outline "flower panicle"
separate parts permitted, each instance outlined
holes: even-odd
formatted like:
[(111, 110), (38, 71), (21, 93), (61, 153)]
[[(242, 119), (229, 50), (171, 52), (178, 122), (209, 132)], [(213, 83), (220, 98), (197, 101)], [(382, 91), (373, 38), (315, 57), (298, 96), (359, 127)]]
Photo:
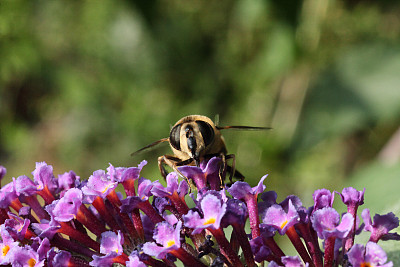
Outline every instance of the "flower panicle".
[[(140, 177), (140, 172), (147, 162), (143, 161), (136, 167), (115, 167), (110, 164), (106, 170), (97, 170), (86, 180), (82, 180), (72, 171), (54, 177), (52, 166), (43, 162), (37, 163), (31, 177), (23, 175), (2, 186), (0, 190), (0, 265), (27, 266), (116, 266), (174, 266), (174, 262), (179, 261), (186, 266), (255, 266), (264, 263), (271, 267), (278, 266), (394, 266), (378, 243), (388, 240), (400, 240), (400, 235), (392, 231), (399, 226), (399, 219), (392, 213), (381, 215), (377, 214), (371, 219), (370, 210), (366, 208), (361, 212), (362, 224), (357, 213), (359, 207), (364, 204), (365, 189), (359, 191), (351, 187), (343, 189), (341, 193), (322, 189), (316, 190), (313, 195), (314, 205), (305, 208), (298, 196), (290, 195), (278, 204), (276, 191), (265, 191), (264, 182), (268, 175), (263, 176), (255, 187), (251, 187), (247, 182), (239, 181), (230, 186), (223, 186), (220, 172), (222, 161), (217, 156), (197, 166), (184, 166), (166, 176), (166, 185)], [(286, 255), (275, 240), (278, 234), (288, 237), (299, 255)], [(347, 212), (342, 215), (332, 207), (336, 193), (347, 208)], [(370, 240), (365, 244), (356, 244), (356, 235), (363, 231), (370, 232)], [(0, 180), (6, 175), (6, 169), (0, 165)], [(197, 194), (192, 192), (190, 182), (198, 187)], [(247, 221), (250, 226), (250, 233), (246, 227)]]

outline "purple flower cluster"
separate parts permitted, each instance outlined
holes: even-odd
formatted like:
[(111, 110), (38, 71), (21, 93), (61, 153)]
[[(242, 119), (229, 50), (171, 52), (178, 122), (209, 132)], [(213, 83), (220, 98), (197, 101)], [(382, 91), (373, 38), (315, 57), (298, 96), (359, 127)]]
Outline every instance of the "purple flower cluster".
[[(266, 191), (263, 183), (267, 176), (262, 177), (257, 186), (251, 187), (248, 183), (239, 181), (230, 186), (223, 186), (220, 171), (221, 158), (216, 157), (198, 166), (184, 166), (177, 169), (190, 183), (173, 172), (168, 175), (166, 188), (159, 182), (140, 177), (140, 173), (146, 162), (142, 162), (138, 167), (118, 168), (111, 165), (105, 170), (96, 171), (87, 180), (82, 180), (72, 171), (54, 177), (52, 167), (43, 162), (36, 164), (36, 169), (32, 172), (33, 180), (27, 176), (20, 176), (0, 189), (0, 225), (1, 242), (0, 265), (25, 266), (156, 266), (175, 266), (175, 262), (180, 261), (186, 266), (256, 266), (260, 263), (269, 262), (269, 266), (358, 266), (393, 266), (392, 262), (387, 262), (387, 255), (377, 243), (381, 240), (399, 240), (400, 236), (391, 231), (399, 226), (399, 219), (392, 213), (374, 216), (372, 221), (368, 208), (362, 211), (363, 225), (357, 216), (358, 207), (363, 204), (364, 192), (351, 188), (346, 188), (340, 193), (322, 189), (313, 193), (314, 205), (306, 209), (298, 197), (291, 195), (278, 204), (275, 191)], [(287, 256), (275, 241), (276, 234), (287, 236), (297, 251), (297, 256)], [(347, 207), (347, 212), (341, 215), (332, 206), (335, 194), (339, 195), (342, 201)], [(370, 232), (370, 240), (365, 244), (355, 244), (355, 236), (364, 230)], [(0, 165), (0, 180), (6, 173), (6, 169)], [(247, 220), (250, 226), (250, 233), (245, 232)], [(197, 194), (193, 191), (194, 185), (197, 189)]]

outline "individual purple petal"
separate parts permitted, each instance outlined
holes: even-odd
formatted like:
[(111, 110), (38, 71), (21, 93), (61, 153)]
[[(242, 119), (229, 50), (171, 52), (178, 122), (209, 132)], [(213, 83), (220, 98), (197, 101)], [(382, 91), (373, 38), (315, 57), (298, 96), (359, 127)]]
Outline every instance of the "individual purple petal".
[(81, 190), (76, 188), (71, 188), (65, 193), (63, 197), (59, 200), (54, 201), (53, 204), (55, 204), (54, 208), (52, 211), (52, 216), (53, 214), (55, 220), (63, 222), (66, 222), (71, 220), (75, 218), (82, 203), (82, 200), (83, 196)]
[(13, 181), (3, 186), (0, 190), (0, 208), (7, 209), (13, 201), (17, 199), (18, 197), (15, 187), (15, 184), (16, 182), (14, 178)]
[(146, 267), (146, 263), (145, 265), (140, 259), (137, 251), (133, 251), (130, 255), (129, 257), (129, 261), (127, 262), (126, 263), (126, 267)]
[(32, 227), (36, 235), (37, 235), (41, 238), (48, 238), (50, 241), (53, 237), (61, 227), (60, 225), (56, 225), (52, 224), (46, 220), (42, 220), (42, 222), (40, 223), (32, 223)]
[(188, 194), (189, 190), (189, 186), (187, 182), (185, 181), (187, 180), (182, 180), (179, 184), (179, 185), (177, 190), (179, 197), (183, 198)]
[(285, 256), (281, 258), (281, 260), (285, 267), (301, 267), (303, 266), (308, 267), (309, 265), (307, 262), (304, 266), (301, 260), (298, 256)]
[(18, 177), (15, 182), (15, 188), (18, 195), (22, 195), (29, 196), (36, 194), (38, 190), (37, 187), (33, 181), (28, 177), (24, 175)]
[(260, 198), (264, 201), (258, 202), (258, 207), (259, 213), (261, 217), (264, 217), (265, 213), (268, 208), (274, 204), (276, 204), (277, 194), (275, 191), (267, 191), (263, 193), (262, 193)]
[(57, 187), (57, 183), (53, 174), (53, 167), (50, 165), (48, 165), (44, 162), (38, 162), (37, 161), (35, 170), (32, 173), (34, 180), (34, 181), (37, 185), (37, 190), (42, 190), (47, 186), (50, 191), (50, 192), (54, 192)]
[(323, 208), (316, 211), (311, 218), (312, 224), (317, 233), (319, 238), (326, 239), (330, 237), (345, 238), (348, 234), (352, 228), (354, 220), (353, 216), (351, 214), (347, 213), (342, 217), (342, 221), (339, 225), (340, 220), (340, 216), (336, 210), (328, 207), (329, 208)]
[(226, 202), (227, 204), (226, 210), (225, 214), (222, 219), (221, 224), (223, 228), (227, 227), (229, 225), (235, 224), (239, 225), (244, 226), (245, 223), (248, 216), (248, 212), (246, 204), (240, 200), (236, 199), (230, 199)]
[(65, 174), (58, 175), (58, 179), (57, 180), (59, 189), (63, 190), (67, 190), (71, 188), (76, 187), (77, 184), (79, 184), (79, 181), (80, 177), (78, 176), (72, 170), (68, 172), (63, 173)]
[(97, 266), (106, 267), (112, 267), (114, 262), (114, 258), (118, 256), (117, 255), (115, 252), (112, 252), (102, 256), (94, 255), (93, 254), (93, 259), (90, 263), (89, 262), (90, 266), (99, 267)]
[(178, 182), (178, 175), (174, 172), (172, 172), (168, 174), (166, 178), (167, 182), (167, 187), (162, 186), (161, 183), (157, 182), (157, 181), (153, 183), (153, 188), (151, 189), (151, 193), (155, 195), (155, 196), (162, 197), (172, 196), (177, 190), (179, 185)]
[(288, 205), (288, 209), (287, 214), (284, 210), (280, 205), (275, 204), (268, 208), (263, 219), (263, 223), (271, 226), (278, 230), (278, 232), (282, 235), (284, 235), (288, 229), (299, 222), (299, 216), (294, 206), (291, 201), (292, 200), (289, 200)]
[(205, 167), (204, 168), (201, 164), (200, 166), (202, 169), (206, 180), (212, 190), (218, 190), (221, 186), (220, 170), (220, 166), (222, 159), (219, 157), (212, 157), (207, 163)]
[(270, 261), (272, 262), (269, 262), (268, 267), (282, 267), (274, 261)]
[(35, 237), (31, 239), (33, 241), (31, 245), (32, 249), (38, 253), (39, 255), (39, 260), (44, 260), (46, 257), (47, 253), (50, 249), (51, 247), (49, 239), (46, 238), (42, 239), (39, 237)]
[(175, 225), (179, 221), (174, 214), (168, 214), (164, 213), (163, 216), (164, 219), (171, 225)]
[(18, 215), (22, 217), (26, 217), (26, 216), (30, 215), (31, 209), (29, 206), (24, 206), (19, 210), (19, 214)]
[(53, 247), (54, 248), (51, 248), (47, 255), (47, 259), (48, 267), (55, 267), (68, 266), (71, 258), (71, 253), (67, 251), (61, 250), (59, 250)]
[(192, 166), (182, 166), (177, 169), (183, 174), (183, 175), (189, 179), (192, 179), (195, 184), (197, 189), (200, 191), (204, 188), (206, 188), (207, 184), (206, 178), (204, 174), (202, 169), (200, 167)]
[(106, 175), (106, 173), (102, 170), (97, 170), (89, 177), (87, 185), (82, 188), (82, 192), (86, 195), (99, 196), (102, 198), (104, 198), (108, 195), (110, 191), (115, 189), (117, 185), (117, 182), (114, 182), (109, 179)]
[(303, 207), (300, 198), (295, 195), (289, 195), (281, 202), (278, 204), (287, 212), (289, 208), (289, 200), (291, 203), (294, 207), (297, 210), (302, 207)]
[(388, 240), (390, 239), (399, 240), (400, 236), (396, 233), (388, 233), (399, 226), (399, 219), (391, 212), (387, 214), (383, 215), (375, 214), (374, 218), (372, 223), (369, 209), (364, 209), (361, 215), (364, 221), (365, 225), (364, 230), (371, 232), (370, 241), (377, 242), (382, 239)]
[(154, 208), (158, 211), (159, 214), (163, 214), (167, 207), (171, 205), (171, 201), (167, 198), (163, 197), (154, 197), (153, 200), (153, 204)]
[(113, 252), (117, 253), (116, 254), (116, 255), (120, 255), (123, 253), (123, 249), (122, 244), (124, 243), (124, 239), (122, 234), (120, 230), (117, 234), (111, 231), (106, 231), (108, 232), (104, 232), (101, 234), (100, 251), (101, 253), (106, 254)]
[(149, 180), (144, 178), (140, 178), (138, 182), (137, 196), (144, 201), (148, 199), (152, 194), (151, 195), (151, 190), (156, 182), (158, 183), (158, 181), (153, 182)]
[(107, 169), (107, 175), (109, 179), (113, 182), (120, 182), (123, 172), (128, 168), (122, 167), (115, 167), (110, 163), (109, 162), (109, 167)]
[(134, 167), (126, 168), (122, 174), (121, 178), (117, 181), (123, 182), (129, 180), (135, 180), (139, 178), (140, 174), (140, 173), (143, 168), (147, 163), (148, 162), (144, 160), (137, 166), (139, 167)]
[(218, 190), (221, 185), (220, 177), (219, 177), (221, 157), (214, 157), (209, 160), (201, 162), (200, 167), (194, 166), (182, 166), (177, 169), (186, 177), (193, 180), (197, 187), (198, 191), (203, 191), (209, 184), (212, 190)]
[(238, 181), (233, 184), (228, 190), (228, 191), (234, 198), (246, 201), (248, 198), (253, 197), (257, 195), (262, 192), (265, 188), (264, 184), (263, 186), (263, 181), (265, 180), (268, 175), (264, 175), (260, 180), (257, 186), (251, 188), (249, 184), (245, 182)]
[(259, 263), (263, 261), (268, 260), (271, 255), (271, 251), (265, 243), (264, 244), (264, 240), (262, 237), (258, 237), (249, 241), (250, 243), (251, 249), (254, 256), (254, 260)]
[(155, 226), (155, 225), (151, 220), (146, 214), (140, 213), (142, 214), (140, 214), (143, 226), (143, 228), (146, 242), (147, 241), (154, 241), (153, 238), (153, 234)]
[(142, 201), (142, 199), (140, 197), (136, 196), (131, 196), (126, 198), (121, 201), (122, 204), (120, 208), (122, 213), (127, 213), (131, 212), (139, 207), (139, 205)]

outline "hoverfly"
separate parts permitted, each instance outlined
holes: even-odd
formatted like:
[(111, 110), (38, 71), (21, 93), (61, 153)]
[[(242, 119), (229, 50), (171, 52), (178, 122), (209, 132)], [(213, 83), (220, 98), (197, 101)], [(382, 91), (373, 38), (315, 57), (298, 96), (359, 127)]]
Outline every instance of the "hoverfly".
[[(169, 137), (158, 140), (131, 154), (132, 155), (152, 147), (163, 142), (169, 142), (173, 155), (163, 155), (158, 158), (158, 165), (162, 176), (165, 178), (168, 174), (164, 166), (167, 165), (175, 171), (183, 176), (177, 168), (186, 165), (195, 165), (199, 167), (200, 163), (204, 160), (208, 160), (214, 156), (221, 157), (222, 161), (222, 169), (221, 173), (226, 171), (230, 172), (230, 182), (233, 176), (243, 181), (244, 176), (235, 169), (235, 156), (227, 153), (225, 142), (220, 130), (229, 129), (260, 130), (272, 129), (268, 127), (234, 126), (225, 126), (223, 127), (215, 125), (211, 119), (205, 116), (199, 115), (190, 115), (182, 118), (172, 128)], [(232, 159), (232, 167), (226, 164), (226, 159)]]

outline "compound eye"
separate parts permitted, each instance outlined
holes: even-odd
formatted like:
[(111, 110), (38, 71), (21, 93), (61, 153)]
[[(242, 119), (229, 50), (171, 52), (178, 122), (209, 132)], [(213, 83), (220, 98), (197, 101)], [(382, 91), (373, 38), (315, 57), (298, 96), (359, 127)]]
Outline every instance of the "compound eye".
[(169, 140), (169, 141), (172, 147), (178, 150), (180, 150), (180, 138), (181, 124), (179, 124), (175, 126), (171, 129)]
[(198, 120), (196, 122), (198, 126), (204, 141), (206, 147), (212, 143), (214, 138), (214, 130), (210, 124), (206, 122)]

